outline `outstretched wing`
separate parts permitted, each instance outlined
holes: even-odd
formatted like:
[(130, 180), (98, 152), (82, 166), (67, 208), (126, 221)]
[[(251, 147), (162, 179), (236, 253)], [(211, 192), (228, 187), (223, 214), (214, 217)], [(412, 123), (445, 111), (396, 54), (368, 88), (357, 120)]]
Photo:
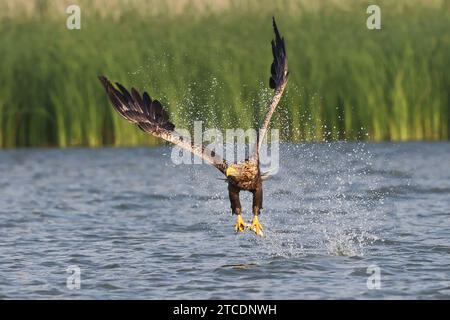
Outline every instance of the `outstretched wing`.
[(109, 98), (117, 112), (124, 118), (130, 122), (137, 125), (143, 131), (177, 145), (187, 150), (200, 157), (218, 169), (225, 174), (227, 164), (225, 160), (214, 152), (202, 146), (191, 142), (189, 138), (184, 137), (174, 132), (175, 126), (169, 119), (169, 115), (158, 100), (152, 100), (146, 91), (141, 97), (139, 92), (132, 87), (131, 93), (124, 87), (120, 84), (116, 82), (117, 90), (106, 77), (100, 76), (99, 78), (107, 93)]
[(286, 51), (285, 47), (284, 38), (280, 36), (275, 20), (273, 17), (273, 27), (275, 35), (275, 39), (271, 41), (273, 56), (274, 60), (271, 66), (271, 76), (269, 82), (270, 88), (274, 89), (274, 94), (268, 105), (268, 109), (261, 127), (258, 138), (258, 146), (256, 151), (258, 154), (271, 120), (273, 114), (281, 98), (288, 80), (288, 74), (289, 76)]

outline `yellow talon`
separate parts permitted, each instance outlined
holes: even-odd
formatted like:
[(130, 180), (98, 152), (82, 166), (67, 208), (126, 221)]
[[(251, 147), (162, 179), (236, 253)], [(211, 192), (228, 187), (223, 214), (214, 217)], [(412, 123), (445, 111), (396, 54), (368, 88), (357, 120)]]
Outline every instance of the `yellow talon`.
[(245, 230), (246, 224), (241, 215), (239, 213), (237, 216), (237, 219), (235, 227), (235, 231), (238, 232), (243, 232)]
[(259, 216), (255, 215), (253, 217), (252, 223), (250, 227), (250, 229), (258, 235), (261, 236), (263, 236), (263, 228), (259, 221), (258, 217)]

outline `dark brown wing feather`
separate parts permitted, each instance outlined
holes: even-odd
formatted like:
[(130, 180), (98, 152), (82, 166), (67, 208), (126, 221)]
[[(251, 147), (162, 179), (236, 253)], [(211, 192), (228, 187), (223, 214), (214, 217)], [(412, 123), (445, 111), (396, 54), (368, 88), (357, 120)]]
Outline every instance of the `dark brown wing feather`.
[(271, 66), (271, 76), (269, 80), (269, 84), (270, 88), (275, 89), (280, 88), (281, 84), (287, 81), (288, 72), (287, 59), (284, 38), (280, 36), (274, 17), (273, 18), (273, 27), (275, 35), (275, 39), (271, 41), (272, 51), (274, 60)]
[(150, 96), (145, 92), (142, 97), (136, 89), (132, 88), (131, 93), (124, 87), (120, 83), (116, 83), (118, 90), (112, 85), (106, 77), (100, 76), (99, 78), (105, 89), (114, 107), (119, 114), (131, 123), (137, 124), (139, 128), (149, 133), (154, 133), (155, 130), (163, 129), (169, 131), (174, 131), (175, 125), (169, 121), (168, 113), (163, 108), (161, 104), (158, 100), (152, 100)]
[(158, 100), (153, 100), (146, 91), (141, 96), (137, 90), (132, 87), (131, 93), (124, 87), (120, 84), (116, 83), (117, 89), (105, 76), (100, 76), (99, 78), (107, 93), (109, 98), (117, 112), (124, 118), (130, 122), (137, 125), (141, 130), (175, 144), (187, 150), (200, 157), (217, 168), (224, 174), (228, 166), (225, 160), (203, 146), (195, 144), (185, 137), (181, 136), (174, 132), (175, 126), (169, 119), (169, 115)]
[(271, 120), (273, 114), (281, 98), (288, 80), (288, 65), (286, 52), (284, 38), (280, 36), (280, 34), (274, 18), (273, 19), (273, 26), (275, 37), (271, 42), (273, 57), (273, 61), (271, 65), (271, 75), (269, 81), (270, 88), (274, 89), (274, 95), (268, 104), (267, 111), (261, 126), (258, 137), (258, 145), (255, 149), (252, 158), (255, 159), (259, 158), (259, 152), (262, 145)]

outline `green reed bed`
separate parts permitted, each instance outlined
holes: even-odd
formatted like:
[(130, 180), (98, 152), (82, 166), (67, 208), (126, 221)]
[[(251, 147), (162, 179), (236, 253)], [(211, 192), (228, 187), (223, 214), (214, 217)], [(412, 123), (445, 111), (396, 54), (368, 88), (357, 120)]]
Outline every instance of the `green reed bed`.
[(235, 5), (223, 11), (197, 15), (188, 12), (181, 15), (146, 15), (133, 9), (117, 17), (95, 14), (82, 16), (82, 30), (70, 31), (65, 28), (65, 14), (41, 14), (30, 17), (18, 16), (0, 19), (0, 147), (33, 146), (81, 146), (159, 144), (158, 140), (146, 135), (124, 121), (112, 109), (96, 76), (102, 74), (129, 87), (144, 89), (167, 105), (174, 121), (180, 127), (188, 127), (196, 120), (204, 119), (206, 127), (232, 128), (237, 127), (247, 128), (257, 126), (270, 92), (266, 89), (271, 60), (270, 43), (272, 35), (270, 15), (275, 13), (280, 28), (286, 39), (291, 74), (287, 92), (271, 125), (280, 129), (284, 140), (299, 141), (351, 139), (392, 140), (449, 139), (450, 119), (450, 8), (415, 5), (394, 7), (387, 4), (382, 7), (382, 30), (372, 31), (366, 28), (366, 4), (356, 2), (348, 7), (323, 6), (319, 11), (307, 8), (285, 12), (279, 7), (262, 11)]

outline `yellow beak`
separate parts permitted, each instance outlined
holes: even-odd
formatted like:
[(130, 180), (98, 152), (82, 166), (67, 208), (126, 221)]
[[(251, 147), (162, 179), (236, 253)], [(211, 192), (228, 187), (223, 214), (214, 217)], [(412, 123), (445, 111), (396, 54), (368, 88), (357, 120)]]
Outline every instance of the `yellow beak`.
[(237, 170), (232, 167), (228, 167), (226, 171), (226, 176), (229, 177), (227, 176), (232, 176), (237, 175), (238, 171), (237, 173)]

